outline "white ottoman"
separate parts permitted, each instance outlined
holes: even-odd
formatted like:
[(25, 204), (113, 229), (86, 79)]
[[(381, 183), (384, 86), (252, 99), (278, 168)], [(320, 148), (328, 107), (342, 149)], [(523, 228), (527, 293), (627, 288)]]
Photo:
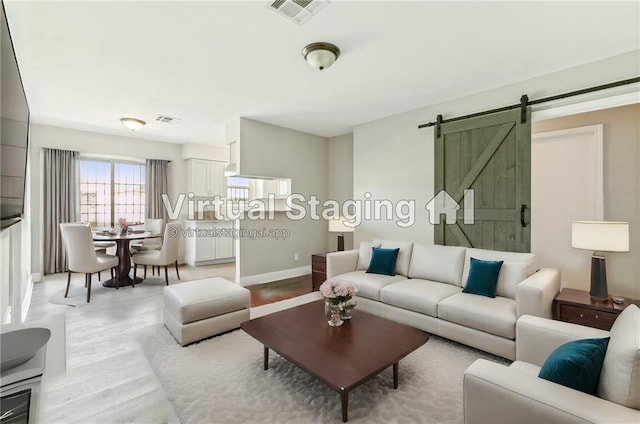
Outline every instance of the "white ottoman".
[(241, 323), (249, 319), (250, 295), (249, 290), (222, 278), (216, 277), (167, 286), (163, 288), (164, 304), (163, 318), (166, 326), (176, 339), (182, 346), (240, 327)]

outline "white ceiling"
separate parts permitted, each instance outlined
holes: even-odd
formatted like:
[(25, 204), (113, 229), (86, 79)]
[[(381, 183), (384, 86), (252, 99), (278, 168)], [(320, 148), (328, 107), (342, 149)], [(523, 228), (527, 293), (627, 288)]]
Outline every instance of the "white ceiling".
[[(332, 1), (305, 25), (298, 25), (267, 8), (268, 1), (199, 2), (127, 1), (30, 2), (5, 0), (7, 15), (34, 122), (107, 133), (182, 143), (224, 144), (224, 121), (238, 115), (327, 137), (351, 132), (354, 125), (593, 61), (640, 48), (640, 2), (426, 2)], [(307, 65), (300, 52), (307, 43), (326, 40), (339, 46), (343, 54), (332, 68), (320, 72)], [(133, 134), (121, 126), (119, 117), (130, 116), (148, 121), (145, 128)], [(174, 126), (153, 121), (159, 113), (183, 119)]]

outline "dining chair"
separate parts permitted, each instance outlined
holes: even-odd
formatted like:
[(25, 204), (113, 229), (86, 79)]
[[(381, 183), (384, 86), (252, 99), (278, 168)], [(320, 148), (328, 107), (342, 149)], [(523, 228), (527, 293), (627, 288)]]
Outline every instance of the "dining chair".
[(181, 230), (183, 225), (181, 222), (170, 222), (165, 226), (162, 245), (160, 250), (151, 250), (141, 251), (133, 254), (132, 259), (134, 266), (134, 282), (137, 272), (137, 265), (144, 265), (145, 278), (146, 276), (146, 266), (164, 266), (166, 285), (169, 285), (167, 266), (175, 264), (176, 273), (179, 280), (178, 261), (177, 263), (180, 238), (182, 234)]
[[(116, 247), (116, 243), (112, 242), (94, 241), (94, 251), (98, 254), (105, 254), (106, 256), (107, 249), (114, 247)], [(111, 270), (111, 278), (115, 277), (114, 276), (113, 267)], [(100, 282), (101, 278), (101, 274), (102, 273), (98, 272), (98, 279)]]
[[(111, 248), (116, 247), (116, 243), (108, 241), (94, 241), (93, 243), (95, 252), (98, 254), (107, 254), (107, 249)], [(81, 224), (91, 227), (89, 222), (81, 222)], [(101, 281), (101, 274), (102, 273), (98, 272), (98, 280)], [(113, 269), (111, 269), (111, 279), (114, 275)]]
[[(162, 236), (158, 237), (150, 238), (135, 241), (131, 243), (131, 252), (134, 253), (141, 251), (152, 250), (160, 250), (162, 243)], [(164, 219), (146, 218), (144, 225), (144, 230), (153, 234), (163, 234), (164, 226)], [(152, 274), (155, 274), (155, 266), (152, 266)], [(160, 270), (158, 266), (158, 275), (160, 275)]]
[(119, 264), (119, 260), (117, 256), (101, 254), (96, 254), (93, 244), (91, 228), (83, 223), (63, 223), (59, 224), (64, 246), (67, 253), (68, 271), (67, 285), (64, 298), (68, 297), (72, 272), (85, 273), (85, 285), (87, 288), (87, 303), (90, 303), (91, 287), (91, 274), (99, 272), (104, 270), (116, 268), (116, 289), (118, 289), (118, 275), (117, 268)]
[[(162, 236), (158, 236), (160, 237), (149, 238), (137, 241), (131, 243), (132, 250), (142, 251), (145, 250), (160, 250), (162, 243)], [(153, 234), (162, 234), (164, 225), (164, 219), (160, 219), (146, 218), (144, 225), (144, 230)]]

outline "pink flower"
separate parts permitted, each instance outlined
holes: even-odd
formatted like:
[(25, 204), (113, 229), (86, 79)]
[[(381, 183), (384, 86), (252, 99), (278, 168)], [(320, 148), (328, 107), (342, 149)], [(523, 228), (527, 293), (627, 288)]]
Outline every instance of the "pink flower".
[(345, 302), (351, 299), (357, 292), (357, 288), (345, 282), (335, 279), (331, 279), (326, 281), (321, 285), (319, 289), (321, 293), (324, 297), (329, 299), (333, 299), (337, 302)]

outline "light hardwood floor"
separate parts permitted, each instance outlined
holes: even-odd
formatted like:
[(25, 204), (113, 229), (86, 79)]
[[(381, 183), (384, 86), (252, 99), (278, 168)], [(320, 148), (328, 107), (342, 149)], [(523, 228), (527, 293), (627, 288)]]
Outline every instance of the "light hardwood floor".
[[(66, 273), (48, 276), (34, 285), (31, 304), (26, 323), (49, 321), (63, 316), (66, 323), (66, 373), (44, 375), (40, 405), (40, 423), (179, 423), (175, 413), (137, 341), (138, 334), (148, 328), (162, 323), (162, 289), (165, 277), (151, 276), (149, 272), (146, 280), (135, 287), (123, 287), (118, 290), (103, 288), (94, 275), (91, 303), (87, 304), (81, 301), (86, 295), (82, 274), (74, 274), (69, 300), (63, 298), (66, 281)], [(235, 271), (234, 264), (192, 268), (184, 265), (180, 269), (182, 281), (218, 276), (232, 280)], [(169, 274), (171, 283), (178, 282), (174, 271)]]

